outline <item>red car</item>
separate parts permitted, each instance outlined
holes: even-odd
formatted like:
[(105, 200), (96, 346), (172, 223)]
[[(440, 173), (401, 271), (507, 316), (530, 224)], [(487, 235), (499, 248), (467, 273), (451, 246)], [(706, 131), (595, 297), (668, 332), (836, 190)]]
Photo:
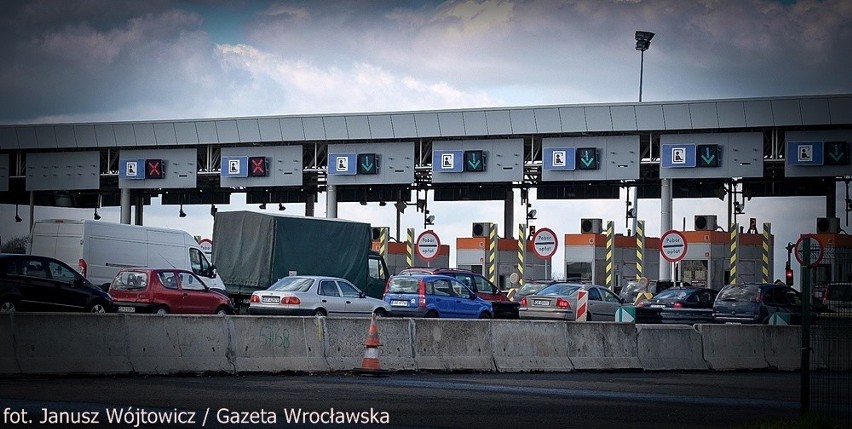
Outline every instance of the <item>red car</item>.
[(483, 276), (468, 270), (448, 268), (409, 268), (401, 271), (398, 275), (437, 274), (444, 275), (456, 278), (466, 285), (477, 294), (477, 296), (491, 303), (495, 318), (514, 319), (519, 318), (519, 303), (510, 301), (505, 293), (501, 291), (492, 283)]
[(156, 269), (137, 268), (123, 270), (116, 275), (109, 287), (109, 293), (113, 298), (115, 307), (118, 313), (193, 314), (233, 314), (233, 304), (230, 298), (217, 290), (208, 288), (193, 272), (176, 269)]

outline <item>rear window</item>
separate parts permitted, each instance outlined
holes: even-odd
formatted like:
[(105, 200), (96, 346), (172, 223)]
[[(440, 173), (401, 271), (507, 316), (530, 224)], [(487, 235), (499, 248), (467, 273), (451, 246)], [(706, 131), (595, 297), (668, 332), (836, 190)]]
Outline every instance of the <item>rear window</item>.
[(518, 290), (517, 294), (523, 296), (532, 294), (536, 293), (541, 290), (548, 286), (548, 283), (534, 283), (528, 282)]
[(279, 280), (267, 289), (270, 291), (303, 292), (308, 291), (313, 284), (314, 280), (310, 278), (294, 277), (286, 277)]
[(393, 293), (418, 293), (418, 288), (419, 278), (394, 277), (390, 282), (388, 289), (388, 292)]
[(566, 296), (570, 295), (580, 288), (580, 286), (574, 285), (554, 284), (543, 289), (534, 295), (551, 296)]
[(684, 290), (676, 289), (668, 289), (661, 292), (654, 297), (656, 299), (663, 299), (682, 300), (686, 299), (690, 292)]
[(741, 302), (754, 301), (754, 299), (757, 295), (759, 291), (759, 286), (755, 285), (739, 285), (735, 286), (727, 286), (721, 290), (716, 300), (723, 301), (732, 301)]
[(120, 290), (141, 290), (146, 288), (148, 284), (148, 274), (143, 272), (120, 272), (114, 279), (110, 287), (111, 289)]

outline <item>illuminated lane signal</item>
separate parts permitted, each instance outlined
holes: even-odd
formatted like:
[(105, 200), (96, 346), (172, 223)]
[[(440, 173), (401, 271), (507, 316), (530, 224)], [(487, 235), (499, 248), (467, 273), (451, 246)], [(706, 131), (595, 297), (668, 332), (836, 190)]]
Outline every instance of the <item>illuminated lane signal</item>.
[(357, 155), (357, 174), (362, 175), (373, 175), (378, 174), (378, 156), (374, 153), (362, 153)]
[(145, 164), (145, 174), (146, 178), (151, 179), (163, 179), (165, 175), (164, 172), (164, 161), (161, 159), (146, 159)]
[(579, 170), (597, 170), (599, 167), (598, 150), (594, 148), (585, 147), (587, 148), (576, 148), (576, 168)]
[(850, 163), (849, 146), (847, 142), (843, 141), (828, 141), (824, 143), (824, 165), (847, 165)]
[(463, 161), (464, 165), (463, 168), (465, 172), (481, 172), (485, 171), (485, 156), (484, 151), (480, 150), (471, 150), (463, 152)]
[(248, 157), (248, 177), (266, 177), (268, 174), (267, 157)]
[(720, 154), (719, 145), (715, 144), (701, 144), (696, 146), (697, 167), (715, 168), (720, 166)]

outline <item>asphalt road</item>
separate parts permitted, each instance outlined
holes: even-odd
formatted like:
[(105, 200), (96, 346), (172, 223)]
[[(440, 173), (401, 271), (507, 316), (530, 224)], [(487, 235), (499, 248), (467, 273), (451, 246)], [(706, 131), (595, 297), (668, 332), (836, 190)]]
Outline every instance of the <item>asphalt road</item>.
[[(182, 427), (362, 427), (431, 428), (654, 428), (735, 428), (747, 423), (799, 416), (799, 373), (768, 372), (577, 372), (573, 373), (473, 374), (393, 374), (382, 378), (346, 374), (320, 375), (73, 377), (22, 377), (0, 378), (0, 427), (121, 427), (125, 428)], [(286, 423), (300, 409), (304, 424), (295, 425)], [(108, 424), (108, 418), (115, 419), (124, 411), (119, 424)], [(184, 422), (170, 425), (162, 423), (169, 418)], [(76, 425), (60, 425), (62, 421), (82, 422)], [(337, 423), (354, 418), (356, 423)], [(243, 419), (255, 419), (245, 424)]]

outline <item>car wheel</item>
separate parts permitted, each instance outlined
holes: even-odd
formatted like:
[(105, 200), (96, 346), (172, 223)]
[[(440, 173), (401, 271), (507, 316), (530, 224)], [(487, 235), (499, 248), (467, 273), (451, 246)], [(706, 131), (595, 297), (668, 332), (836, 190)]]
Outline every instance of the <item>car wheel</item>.
[(320, 308), (317, 308), (313, 313), (314, 316), (319, 317), (323, 317), (327, 315), (326, 311), (324, 309)]
[(159, 306), (155, 308), (153, 312), (155, 314), (164, 315), (169, 313), (169, 309), (164, 306)]
[(439, 315), (436, 311), (432, 310), (430, 310), (423, 316), (426, 318), (438, 318), (439, 316)]
[(101, 302), (97, 301), (93, 303), (87, 308), (87, 312), (94, 313), (104, 313), (108, 312), (106, 306)]
[(492, 318), (490, 313), (486, 312), (483, 312), (479, 315), (479, 319), (490, 319)]
[(221, 316), (227, 315), (231, 314), (230, 310), (226, 307), (225, 306), (221, 306), (216, 310), (215, 314)]
[(387, 313), (385, 309), (381, 308), (377, 308), (374, 312), (375, 316), (378, 317), (387, 317)]
[(0, 312), (15, 312), (16, 310), (16, 305), (14, 301), (9, 300), (5, 300), (0, 303)]
[(587, 312), (586, 322), (587, 321), (592, 321), (592, 314), (589, 312)]

